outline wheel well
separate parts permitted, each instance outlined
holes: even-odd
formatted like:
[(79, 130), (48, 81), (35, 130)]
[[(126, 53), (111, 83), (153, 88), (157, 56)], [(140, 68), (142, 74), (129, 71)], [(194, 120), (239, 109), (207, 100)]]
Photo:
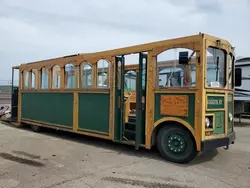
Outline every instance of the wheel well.
[(181, 128), (186, 130), (191, 136), (196, 146), (196, 142), (194, 137), (190, 130), (182, 124), (178, 122), (172, 121), (167, 121), (165, 122), (160, 123), (158, 126), (157, 125), (153, 131), (151, 139), (151, 146), (155, 146), (156, 144), (156, 140), (158, 133), (160, 129), (166, 126), (176, 126), (181, 127)]

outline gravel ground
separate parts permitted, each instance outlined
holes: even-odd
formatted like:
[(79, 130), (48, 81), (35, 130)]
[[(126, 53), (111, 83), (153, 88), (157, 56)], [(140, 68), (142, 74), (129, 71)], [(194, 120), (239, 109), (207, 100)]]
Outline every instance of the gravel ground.
[(235, 144), (231, 146), (229, 150), (218, 149), (213, 151), (202, 154), (189, 164), (183, 165), (171, 163), (163, 160), (156, 150), (149, 151), (142, 149), (136, 152), (133, 147), (113, 143), (109, 141), (58, 131), (50, 130), (45, 130), (41, 133), (35, 133), (26, 128), (17, 129), (0, 123), (0, 187), (3, 188), (67, 188), (91, 188), (95, 187), (100, 188), (106, 187), (111, 188), (116, 187), (123, 188), (132, 187), (137, 188), (141, 187), (150, 188), (196, 188), (200, 187), (204, 188), (237, 187), (250, 187), (250, 126), (236, 127), (237, 140)]

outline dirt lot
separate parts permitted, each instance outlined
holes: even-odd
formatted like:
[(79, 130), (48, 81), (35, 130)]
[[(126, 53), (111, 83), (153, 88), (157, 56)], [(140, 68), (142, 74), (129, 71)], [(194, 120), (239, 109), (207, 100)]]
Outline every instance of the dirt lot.
[(46, 130), (42, 133), (35, 133), (26, 128), (18, 129), (6, 125), (0, 124), (0, 188), (11, 188), (15, 187), (22, 188), (69, 188), (117, 187), (121, 188), (125, 187), (166, 188), (187, 188), (202, 187), (206, 188), (233, 187), (250, 187), (250, 126), (236, 127), (237, 137), (237, 142), (227, 151), (220, 149), (200, 155), (197, 159), (190, 164), (186, 165), (180, 165), (164, 161), (159, 155), (157, 151), (147, 151), (142, 149), (135, 152), (133, 147), (113, 143), (109, 141), (77, 135), (69, 133)]

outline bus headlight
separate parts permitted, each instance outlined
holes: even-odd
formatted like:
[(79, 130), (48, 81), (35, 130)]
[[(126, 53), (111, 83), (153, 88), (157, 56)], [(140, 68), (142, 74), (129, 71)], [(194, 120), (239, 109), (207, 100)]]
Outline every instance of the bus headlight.
[(206, 116), (205, 121), (205, 125), (206, 129), (212, 129), (213, 127), (213, 116)]
[(206, 117), (205, 120), (205, 124), (206, 128), (209, 128), (210, 124), (210, 121), (208, 117)]

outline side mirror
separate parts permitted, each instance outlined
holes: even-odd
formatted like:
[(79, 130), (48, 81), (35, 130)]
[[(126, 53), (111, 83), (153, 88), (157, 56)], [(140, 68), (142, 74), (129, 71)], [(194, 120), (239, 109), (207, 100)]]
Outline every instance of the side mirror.
[(184, 64), (184, 65), (188, 64), (189, 59), (188, 56), (188, 51), (183, 51), (185, 52), (179, 52), (179, 64)]
[(240, 68), (236, 68), (235, 71), (235, 86), (239, 87), (240, 86), (242, 85), (242, 69)]

